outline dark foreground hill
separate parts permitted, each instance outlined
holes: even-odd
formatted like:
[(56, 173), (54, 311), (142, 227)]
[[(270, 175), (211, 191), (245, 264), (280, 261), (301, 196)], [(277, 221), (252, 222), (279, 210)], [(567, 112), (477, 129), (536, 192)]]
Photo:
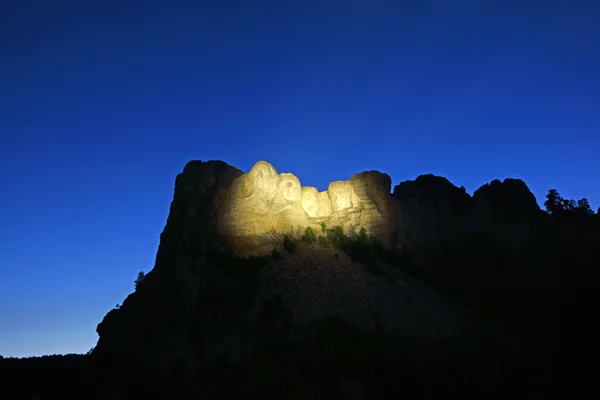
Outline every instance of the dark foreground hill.
[(548, 212), (542, 211), (524, 182), (515, 179), (495, 180), (470, 195), (440, 176), (425, 175), (391, 188), (390, 176), (374, 171), (359, 173), (348, 181), (332, 182), (326, 192), (303, 186), (293, 174), (278, 174), (270, 164), (261, 161), (247, 174), (220, 161), (192, 161), (176, 179), (174, 198), (152, 271), (136, 280), (136, 290), (98, 324), (99, 342), (91, 355), (73, 359), (63, 368), (60, 360), (5, 360), (1, 370), (5, 388), (23, 396), (14, 398), (87, 398), (246, 398), (256, 396), (305, 399), (354, 398), (427, 398), (456, 395), (498, 399), (511, 395), (572, 395), (596, 389), (593, 369), (597, 355), (595, 314), (600, 263), (600, 220), (584, 199), (573, 203), (550, 191), (545, 203)]

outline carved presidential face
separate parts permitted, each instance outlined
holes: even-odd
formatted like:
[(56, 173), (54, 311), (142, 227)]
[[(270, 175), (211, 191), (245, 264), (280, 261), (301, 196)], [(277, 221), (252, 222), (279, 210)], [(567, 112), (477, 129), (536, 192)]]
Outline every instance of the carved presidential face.
[(278, 191), (285, 200), (296, 202), (300, 202), (302, 198), (302, 192), (301, 185), (299, 179), (292, 174), (282, 173), (280, 175), (281, 181), (279, 185)]
[(258, 161), (248, 174), (248, 180), (249, 178), (251, 188), (256, 196), (264, 200), (271, 200), (277, 191), (280, 179), (276, 171), (272, 165), (264, 161)]

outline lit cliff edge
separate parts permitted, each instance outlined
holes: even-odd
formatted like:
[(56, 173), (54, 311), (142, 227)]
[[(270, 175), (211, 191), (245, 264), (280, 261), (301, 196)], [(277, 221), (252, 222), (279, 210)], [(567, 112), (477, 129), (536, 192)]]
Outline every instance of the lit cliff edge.
[(346, 233), (351, 234), (364, 227), (370, 235), (378, 237), (386, 247), (393, 246), (395, 241), (394, 235), (396, 222), (395, 202), (390, 192), (392, 179), (387, 175), (374, 170), (355, 174), (350, 180), (331, 182), (327, 190), (320, 193), (315, 187), (303, 186), (295, 175), (288, 173), (278, 173), (272, 165), (265, 161), (258, 161), (249, 172), (234, 179), (223, 202), (219, 208), (217, 223), (218, 232), (228, 237), (233, 248), (240, 253), (264, 253), (273, 249), (273, 241), (278, 235), (287, 234), (299, 239), (308, 226), (320, 233), (320, 225), (323, 221), (329, 229), (338, 225), (342, 227)]

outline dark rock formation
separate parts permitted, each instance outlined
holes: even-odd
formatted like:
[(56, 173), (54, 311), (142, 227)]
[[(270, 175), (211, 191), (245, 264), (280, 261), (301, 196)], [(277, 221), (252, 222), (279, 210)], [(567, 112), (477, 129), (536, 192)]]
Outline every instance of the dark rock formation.
[[(426, 174), (398, 185), (390, 194), (391, 178), (374, 170), (357, 174), (348, 181), (333, 182), (325, 193), (302, 185), (293, 174), (278, 174), (270, 164), (261, 161), (247, 174), (221, 161), (191, 161), (177, 177), (169, 217), (161, 237), (155, 266), (122, 305), (108, 313), (98, 327), (99, 340), (93, 355), (99, 371), (107, 377), (123, 376), (128, 382), (100, 384), (108, 397), (115, 396), (115, 385), (149, 387), (174, 375), (185, 381), (204, 382), (203, 395), (234, 389), (208, 387), (217, 377), (252, 370), (294, 387), (295, 393), (342, 393), (354, 385), (375, 394), (374, 376), (356, 383), (356, 360), (381, 354), (371, 362), (391, 363), (391, 353), (406, 360), (408, 348), (420, 348), (417, 341), (432, 337), (447, 344), (463, 340), (479, 349), (490, 347), (498, 358), (519, 353), (511, 340), (482, 344), (479, 325), (470, 310), (419, 281), (416, 277), (457, 297), (486, 315), (510, 315), (520, 309), (507, 307), (508, 301), (525, 299), (526, 288), (538, 282), (537, 269), (545, 260), (546, 243), (536, 235), (546, 217), (523, 181), (514, 179), (496, 180), (479, 188), (472, 197), (444, 178)], [(328, 375), (338, 367), (340, 375), (331, 379), (340, 387), (338, 392), (314, 382), (289, 382), (310, 370)], [(322, 236), (320, 246), (300, 243), (293, 255), (283, 251), (284, 240), (298, 242), (308, 227)], [(436, 366), (429, 355), (420, 367), (416, 361), (409, 372), (400, 368), (396, 358), (386, 373), (401, 376)], [(470, 358), (462, 378), (485, 371), (488, 366)], [(355, 360), (321, 362), (328, 351), (358, 356)], [(338, 224), (349, 237), (326, 240)], [(482, 387), (498, 385), (505, 378), (494, 374)], [(520, 310), (532, 321), (533, 306)], [(547, 279), (553, 286), (559, 280)], [(332, 334), (336, 341), (327, 342)]]
[(400, 202), (405, 203), (418, 210), (433, 212), (438, 219), (446, 219), (460, 216), (471, 210), (471, 197), (465, 192), (451, 183), (445, 178), (429, 174), (427, 175), (421, 175), (413, 181), (406, 181), (401, 183), (394, 188), (394, 197)]
[(479, 205), (495, 212), (500, 213), (505, 216), (510, 216), (517, 219), (526, 219), (530, 216), (538, 214), (541, 211), (535, 197), (524, 182), (519, 179), (506, 178), (502, 183), (498, 180), (494, 180), (490, 183), (484, 185), (474, 192), (473, 197), (474, 201)]
[[(426, 246), (433, 247), (439, 246), (447, 235), (454, 235), (461, 230), (459, 219), (472, 211), (472, 199), (467, 193), (454, 185), (445, 178), (429, 174), (419, 176), (413, 181), (406, 181), (401, 183), (394, 188), (394, 197), (403, 207), (405, 216), (409, 216), (413, 223), (412, 235), (413, 239), (409, 244), (413, 246), (417, 244), (422, 247)], [(399, 230), (405, 229), (405, 224), (400, 223), (395, 228)]]
[[(121, 307), (110, 311), (96, 329), (100, 337), (94, 353), (97, 359), (107, 360), (111, 368), (131, 369), (133, 365), (143, 365), (147, 375), (163, 376), (182, 360), (191, 369), (208, 356), (213, 357), (214, 349), (220, 347), (227, 350), (227, 355), (236, 358), (245, 356), (235, 349), (250, 348), (250, 344), (240, 345), (249, 338), (234, 332), (242, 323), (255, 330), (257, 298), (252, 292), (255, 278), (252, 268), (242, 264), (247, 271), (235, 271), (237, 261), (230, 256), (231, 236), (219, 229), (225, 203), (230, 196), (229, 190), (236, 178), (243, 176), (242, 172), (222, 162), (214, 161), (204, 162), (194, 161), (187, 164), (182, 173), (177, 176), (174, 197), (166, 226), (162, 234), (155, 266), (138, 287), (123, 303)], [(387, 244), (396, 228), (398, 207), (390, 193), (391, 180), (389, 176), (373, 171), (354, 175), (350, 181), (358, 199), (370, 199), (384, 229), (377, 231)], [(348, 283), (354, 285), (358, 303), (362, 305), (357, 289), (392, 296), (423, 296), (421, 286), (402, 294), (402, 290), (378, 282), (383, 278), (369, 278), (367, 287), (359, 265), (348, 259), (346, 269), (356, 275), (360, 282)], [(277, 267), (262, 284), (268, 286), (278, 279), (277, 270), (284, 267)], [(312, 260), (316, 265), (329, 263), (327, 254)], [(344, 196), (346, 192), (337, 192), (335, 188), (330, 190), (335, 209), (336, 196)], [(303, 271), (306, 282), (323, 280), (315, 276), (307, 276), (308, 267)], [(332, 282), (321, 289), (329, 291), (344, 282)], [(357, 210), (368, 210), (362, 203), (357, 203)], [(389, 331), (403, 328), (390, 323)], [(367, 314), (357, 318), (367, 321), (371, 320)], [(209, 335), (208, 331), (216, 329), (222, 333)], [(325, 269), (315, 268), (312, 273), (319, 274)], [(305, 311), (300, 308), (295, 310), (300, 315)], [(322, 317), (317, 311), (312, 317)], [(273, 236), (267, 235), (267, 240), (273, 240)], [(378, 303), (387, 304), (381, 298)], [(270, 262), (268, 258), (260, 262)], [(350, 277), (349, 272), (343, 276)]]

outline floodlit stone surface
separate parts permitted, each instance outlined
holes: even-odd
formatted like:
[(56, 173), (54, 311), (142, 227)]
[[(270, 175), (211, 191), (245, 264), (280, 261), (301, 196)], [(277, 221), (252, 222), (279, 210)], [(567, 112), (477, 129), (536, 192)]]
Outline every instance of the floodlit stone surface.
[(166, 259), (181, 246), (194, 248), (194, 252), (203, 252), (211, 235), (218, 233), (226, 238), (233, 251), (240, 255), (264, 254), (281, 245), (281, 238), (284, 233), (300, 239), (308, 226), (321, 236), (321, 223), (325, 223), (329, 230), (340, 224), (346, 234), (351, 236), (364, 227), (370, 235), (376, 236), (385, 247), (398, 247), (437, 246), (441, 236), (451, 237), (468, 225), (463, 217), (460, 227), (456, 217), (469, 212), (477, 205), (484, 212), (499, 202), (503, 204), (516, 196), (527, 198), (532, 196), (525, 185), (513, 185), (499, 194), (484, 187), (476, 193), (477, 202), (445, 178), (428, 175), (419, 176), (415, 181), (406, 181), (395, 187), (393, 196), (391, 192), (391, 178), (386, 174), (376, 171), (366, 171), (353, 175), (349, 180), (331, 182), (326, 191), (320, 192), (314, 187), (302, 186), (300, 180), (292, 173), (280, 173), (268, 162), (259, 160), (247, 174), (221, 161), (190, 161), (177, 178), (174, 197), (168, 222), (162, 237), (165, 242), (157, 257)]
[[(302, 185), (294, 174), (279, 173), (268, 162), (260, 161), (247, 174), (221, 161), (190, 161), (177, 177), (168, 219), (161, 236), (155, 265), (140, 285), (120, 306), (110, 311), (96, 328), (100, 339), (93, 353), (110, 361), (107, 366), (125, 371), (132, 366), (142, 365), (158, 377), (163, 376), (182, 361), (194, 372), (196, 366), (224, 354), (238, 360), (252, 360), (258, 326), (258, 313), (265, 296), (280, 296), (285, 305), (293, 311), (295, 328), (332, 314), (343, 320), (369, 329), (374, 320), (385, 329), (411, 335), (428, 335), (432, 329), (451, 336), (471, 330), (470, 314), (458, 305), (449, 307), (449, 301), (385, 262), (380, 265), (383, 275), (374, 274), (337, 247), (323, 249), (301, 243), (293, 254), (283, 252), (256, 271), (256, 258), (239, 262), (229, 258), (234, 253), (241, 255), (265, 254), (276, 248), (282, 250), (282, 233), (300, 237), (309, 226), (320, 236), (322, 221), (330, 230), (339, 224), (350, 237), (363, 227), (387, 246), (417, 248), (425, 245), (427, 252), (418, 252), (417, 266), (424, 271), (455, 267), (436, 261), (435, 246), (453, 239), (462, 232), (469, 234), (472, 225), (481, 220), (486, 230), (499, 208), (518, 214), (524, 210), (514, 206), (514, 198), (530, 198), (527, 187), (514, 181), (500, 188), (496, 183), (478, 192), (477, 201), (445, 179), (431, 175), (400, 183), (390, 195), (391, 180), (388, 175), (375, 171), (362, 172), (345, 181), (332, 182), (326, 192)], [(514, 224), (507, 233), (516, 237)]]
[[(219, 232), (230, 237), (233, 245), (248, 242), (248, 238), (276, 233), (288, 234), (299, 238), (308, 226), (320, 233), (320, 225), (323, 221), (329, 229), (339, 225), (347, 232), (356, 232), (363, 226), (369, 233), (387, 240), (393, 228), (392, 217), (389, 203), (392, 199), (390, 193), (391, 179), (385, 174), (374, 171), (365, 172), (356, 175), (347, 181), (338, 181), (330, 183), (327, 191), (319, 193), (315, 187), (302, 187), (299, 179), (291, 173), (278, 173), (272, 165), (264, 161), (258, 161), (250, 171), (234, 180), (223, 205), (223, 212), (219, 221)], [(267, 245), (264, 250), (269, 250)]]

